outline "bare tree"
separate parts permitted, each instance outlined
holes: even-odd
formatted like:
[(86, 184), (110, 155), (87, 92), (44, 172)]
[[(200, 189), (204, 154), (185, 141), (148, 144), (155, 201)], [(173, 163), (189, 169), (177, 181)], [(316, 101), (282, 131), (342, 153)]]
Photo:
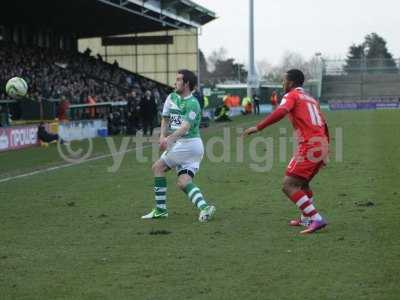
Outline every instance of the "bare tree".
[(212, 72), (215, 70), (216, 63), (219, 61), (225, 61), (227, 57), (227, 51), (224, 47), (220, 47), (219, 49), (212, 51), (212, 52), (208, 57), (207, 59), (208, 63), (208, 69), (211, 73)]
[(286, 51), (284, 54), (282, 59), (280, 65), (279, 64), (281, 75), (285, 72), (290, 69), (299, 69), (303, 71), (305, 73), (307, 73), (308, 69), (308, 63), (307, 63), (302, 55), (298, 53), (291, 51)]
[(299, 69), (303, 71), (307, 79), (316, 78), (319, 65), (320, 67), (320, 61), (318, 57), (314, 56), (308, 60), (305, 60), (303, 56), (296, 52), (290, 51), (286, 51), (283, 55), (282, 59), (278, 65), (271, 65), (268, 61), (264, 60), (258, 62), (257, 65), (259, 73), (263, 79), (272, 82), (280, 82), (284, 73), (290, 69)]
[(267, 76), (272, 70), (274, 68), (272, 64), (265, 59), (258, 61), (256, 61), (256, 68), (257, 72), (261, 78), (267, 77)]

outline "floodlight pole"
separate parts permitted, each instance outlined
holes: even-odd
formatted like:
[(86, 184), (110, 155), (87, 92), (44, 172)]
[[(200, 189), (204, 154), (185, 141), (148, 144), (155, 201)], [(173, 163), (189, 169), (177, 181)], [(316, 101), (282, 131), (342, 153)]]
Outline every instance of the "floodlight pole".
[(252, 90), (256, 82), (257, 78), (256, 71), (255, 73), (254, 54), (254, 0), (249, 0), (249, 65), (248, 69), (247, 88), (247, 95), (248, 97), (252, 97)]
[(199, 39), (199, 28), (196, 29), (196, 33), (197, 53), (197, 89), (200, 93), (201, 89), (201, 78), (200, 69), (201, 71), (200, 64), (200, 56)]

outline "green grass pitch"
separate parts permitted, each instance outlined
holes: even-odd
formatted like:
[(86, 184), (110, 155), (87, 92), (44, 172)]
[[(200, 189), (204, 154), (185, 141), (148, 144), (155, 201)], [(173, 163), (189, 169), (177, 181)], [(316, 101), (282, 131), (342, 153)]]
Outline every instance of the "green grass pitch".
[[(176, 174), (168, 174), (168, 203), (170, 215), (167, 220), (143, 221), (139, 217), (153, 207), (151, 162), (138, 163), (133, 152), (127, 153), (117, 173), (107, 172), (113, 161), (109, 158), (0, 183), (0, 299), (398, 299), (400, 290), (400, 238), (399, 229), (400, 207), (400, 150), (399, 111), (362, 111), (357, 112), (329, 112), (327, 116), (333, 137), (331, 163), (312, 182), (317, 207), (329, 222), (329, 226), (316, 234), (300, 237), (298, 228), (288, 228), (287, 221), (298, 214), (295, 208), (281, 193), (281, 181), (290, 155), (284, 163), (274, 154), (272, 170), (262, 173), (254, 172), (250, 166), (253, 162), (248, 149), (249, 145), (257, 136), (249, 138), (244, 144), (244, 162), (237, 162), (236, 128), (248, 126), (257, 119), (253, 117), (240, 117), (230, 124), (230, 161), (217, 163), (205, 158), (195, 180), (208, 200), (217, 206), (216, 219), (204, 225), (197, 221), (198, 212), (175, 186)], [(57, 152), (57, 147), (53, 145), (46, 149), (39, 148), (0, 154), (0, 179), (63, 164)], [(276, 142), (282, 135), (282, 128), (291, 128), (285, 120), (262, 132), (259, 136), (273, 137)], [(343, 133), (343, 162), (337, 161), (335, 128), (341, 128)], [(202, 133), (205, 141), (223, 134), (222, 127), (212, 127)], [(104, 140), (95, 140), (95, 156), (109, 152)], [(268, 151), (261, 142), (256, 148), (260, 156)], [(222, 154), (221, 144), (216, 144), (214, 155)], [(277, 141), (273, 153), (279, 152)], [(150, 148), (144, 154), (150, 157)]]

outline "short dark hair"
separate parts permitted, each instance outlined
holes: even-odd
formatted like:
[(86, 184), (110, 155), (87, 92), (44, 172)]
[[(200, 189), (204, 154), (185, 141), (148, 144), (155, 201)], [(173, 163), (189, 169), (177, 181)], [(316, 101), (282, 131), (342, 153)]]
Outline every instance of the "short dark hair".
[(185, 83), (189, 83), (189, 87), (192, 92), (195, 88), (197, 84), (197, 77), (193, 72), (186, 69), (181, 69), (176, 73), (184, 75), (183, 76), (183, 82)]
[(302, 86), (305, 80), (305, 78), (303, 72), (297, 69), (292, 69), (286, 72), (287, 76), (287, 79), (294, 82), (297, 86)]

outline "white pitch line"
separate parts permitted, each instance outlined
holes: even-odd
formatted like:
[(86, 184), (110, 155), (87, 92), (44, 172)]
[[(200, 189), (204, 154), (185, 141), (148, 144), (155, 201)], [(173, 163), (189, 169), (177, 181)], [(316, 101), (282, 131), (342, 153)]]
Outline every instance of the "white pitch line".
[(69, 163), (52, 167), (31, 172), (27, 173), (0, 179), (0, 184), (3, 183), (17, 179), (19, 179), (31, 176), (49, 172), (74, 166), (106, 158), (111, 157), (115, 155), (125, 154), (133, 151), (139, 149), (143, 149), (153, 146), (151, 145), (145, 145), (147, 146), (137, 147), (133, 148), (122, 152), (120, 152), (113, 154), (107, 154), (98, 156), (74, 163)]
[[(113, 155), (113, 154), (104, 154), (106, 155), (102, 155), (91, 158), (85, 159), (85, 160), (74, 163), (69, 163), (48, 168), (30, 172), (27, 173), (14, 176), (7, 177), (2, 179), (0, 179), (0, 184), (14, 180), (32, 176), (49, 172), (62, 169), (67, 168), (85, 163), (94, 161), (110, 157), (114, 156)], [(140, 147), (142, 148), (137, 147), (127, 150), (123, 152), (114, 154), (114, 155), (124, 154), (125, 154), (132, 151), (140, 149), (144, 149), (153, 146), (151, 145), (147, 145), (145, 146)], [(219, 124), (215, 126), (210, 128), (205, 128), (208, 129), (219, 129), (225, 127), (224, 125), (228, 125), (230, 123), (226, 124)], [(243, 126), (247, 124), (254, 123), (254, 121), (250, 122), (246, 122), (238, 124), (239, 125)]]

